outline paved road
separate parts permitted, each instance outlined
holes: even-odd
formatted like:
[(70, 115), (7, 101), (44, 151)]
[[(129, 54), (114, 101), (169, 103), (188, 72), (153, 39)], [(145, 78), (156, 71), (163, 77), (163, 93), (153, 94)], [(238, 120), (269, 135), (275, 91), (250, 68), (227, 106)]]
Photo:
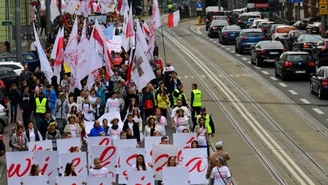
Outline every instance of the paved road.
[[(213, 116), (218, 131), (212, 141), (213, 143), (222, 138), (225, 142), (225, 149), (231, 154), (232, 158), (229, 164), (236, 182), (240, 184), (289, 184), (327, 184), (328, 180), (326, 174), (328, 161), (327, 152), (327, 128), (321, 123), (323, 118), (319, 118), (319, 114), (313, 114), (312, 106), (316, 106), (321, 101), (315, 102), (316, 97), (308, 98), (309, 94), (305, 96), (308, 91), (308, 82), (297, 81), (286, 82), (284, 87), (278, 84), (279, 80), (272, 80), (272, 68), (257, 69), (247, 63), (249, 59), (248, 55), (235, 55), (233, 46), (227, 46), (223, 47), (218, 44), (217, 39), (208, 40), (203, 27), (197, 28), (194, 20), (189, 22), (179, 23), (179, 27), (171, 29), (164, 29), (167, 58), (177, 70), (186, 90), (189, 96), (191, 83), (198, 83), (204, 94), (204, 104)], [(304, 98), (313, 104), (307, 105), (299, 102)], [(289, 90), (295, 90), (299, 95), (292, 95)], [(318, 130), (323, 131), (323, 136), (319, 134)], [(300, 89), (303, 89), (304, 96), (302, 96)], [(303, 87), (298, 89), (295, 84)], [(261, 71), (268, 71), (267, 75)]]

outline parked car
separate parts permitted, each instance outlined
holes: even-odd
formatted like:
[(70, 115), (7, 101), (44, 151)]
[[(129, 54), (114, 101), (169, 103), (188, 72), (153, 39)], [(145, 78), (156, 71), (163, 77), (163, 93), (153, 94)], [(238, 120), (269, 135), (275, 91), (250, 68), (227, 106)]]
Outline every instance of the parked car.
[(274, 63), (278, 60), (280, 55), (284, 52), (286, 51), (282, 43), (278, 41), (274, 41), (270, 40), (271, 41), (261, 41), (256, 44), (251, 51), (251, 63), (253, 64), (255, 63), (257, 67), (259, 67), (264, 63)]
[(263, 19), (257, 19), (253, 21), (253, 24), (248, 28), (257, 29), (258, 24), (261, 22), (267, 21), (269, 20)]
[(241, 30), (241, 28), (239, 26), (235, 25), (227, 25), (222, 28), (221, 32), (219, 32), (219, 42), (223, 44), (225, 44), (229, 42), (233, 42), (233, 43), (235, 42), (237, 37), (238, 37)]
[(319, 41), (322, 40), (321, 36), (317, 35), (305, 34), (301, 34), (303, 35), (300, 35), (296, 42), (293, 45), (293, 51), (305, 51), (309, 52), (310, 55), (312, 55), (312, 49), (315, 44)]
[(7, 92), (9, 91), (10, 86), (14, 83), (19, 84), (19, 78), (20, 76), (15, 73), (11, 68), (2, 67), (1, 69), (0, 67), (0, 78), (3, 82), (6, 88)]
[(247, 24), (247, 22), (249, 19), (250, 18), (259, 18), (259, 19), (262, 17), (254, 14), (248, 13), (244, 13), (240, 15), (239, 16), (236, 24), (242, 28), (243, 29), (245, 29)]
[(206, 31), (208, 30), (212, 22), (213, 18), (213, 16), (225, 16), (224, 12), (220, 11), (209, 11), (211, 12), (207, 12), (206, 15), (206, 20), (205, 18), (206, 26)]
[[(40, 67), (40, 63), (39, 61), (33, 53), (25, 52), (23, 52), (22, 57), (23, 63), (26, 64), (24, 63), (28, 64), (30, 70), (33, 71), (38, 67)], [(16, 53), (5, 53), (4, 55), (0, 57), (0, 61), (12, 61), (17, 62)]]
[(286, 25), (278, 25), (280, 26), (276, 26), (275, 30), (271, 37), (272, 40), (277, 40), (275, 39), (282, 40), (286, 39), (288, 33), (292, 30), (296, 30), (296, 28), (292, 26)]
[(301, 20), (296, 21), (293, 25), (294, 27), (298, 28), (300, 23), (301, 23)]
[(257, 27), (259, 29), (265, 34), (267, 33), (272, 24), (274, 24), (274, 22), (270, 21), (263, 21), (259, 23)]
[(319, 99), (322, 99), (327, 96), (328, 92), (328, 66), (322, 66), (324, 67), (320, 67), (316, 73), (310, 78), (310, 90), (311, 94), (317, 93)]
[(315, 24), (314, 22), (310, 31), (311, 34), (321, 34), (322, 26), (321, 22), (315, 22)]
[(293, 49), (293, 43), (296, 42), (300, 35), (304, 34), (306, 32), (303, 30), (291, 30), (287, 35), (286, 39), (284, 41), (285, 48), (290, 51)]
[(213, 20), (208, 31), (208, 36), (211, 38), (219, 35), (219, 33), (222, 29), (225, 26), (230, 24), (225, 20)]
[(298, 26), (298, 29), (304, 30), (309, 24), (313, 24), (315, 22), (319, 22), (321, 21), (321, 17), (308, 17), (310, 18), (306, 18), (302, 19)]
[(248, 28), (253, 25), (254, 20), (260, 19), (258, 18), (249, 18), (246, 24), (246, 28)]
[(311, 30), (313, 26), (313, 24), (308, 24), (305, 29), (306, 33), (309, 33), (310, 35), (311, 31)]
[(20, 75), (24, 69), (23, 65), (21, 63), (17, 62), (11, 62), (13, 61), (7, 62), (8, 61), (4, 62), (5, 61), (1, 62), (0, 60), (0, 68), (10, 68), (18, 75)]
[(277, 77), (281, 77), (282, 82), (283, 81), (287, 80), (288, 77), (309, 77), (315, 74), (316, 70), (315, 63), (311, 58), (309, 54), (309, 53), (301, 51), (290, 51), (282, 53), (279, 59), (275, 64), (275, 76)]
[(323, 66), (328, 66), (328, 39), (325, 39), (318, 41), (316, 45), (312, 48), (312, 57), (315, 62), (316, 60), (316, 65), (320, 67)]
[(240, 33), (238, 37), (236, 38), (235, 51), (241, 54), (245, 51), (250, 51), (257, 43), (258, 42), (266, 39), (264, 34), (261, 30), (255, 29), (243, 29)]
[(266, 35), (267, 39), (271, 39), (270, 40), (272, 39), (272, 35), (275, 33), (276, 29), (277, 26), (284, 25), (282, 24), (272, 24), (268, 31), (267, 31)]
[(2, 105), (0, 103), (0, 133), (3, 133), (5, 127), (8, 126), (9, 118), (7, 113), (7, 109)]

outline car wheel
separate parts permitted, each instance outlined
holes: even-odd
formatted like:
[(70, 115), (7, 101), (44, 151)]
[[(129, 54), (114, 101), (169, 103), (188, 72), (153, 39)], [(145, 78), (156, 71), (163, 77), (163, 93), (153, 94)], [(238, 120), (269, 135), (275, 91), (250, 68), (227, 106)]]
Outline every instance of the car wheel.
[(310, 93), (313, 94), (314, 94), (313, 84), (314, 83), (310, 82)]
[(0, 133), (3, 133), (5, 126), (5, 124), (3, 120), (0, 120)]
[(322, 93), (322, 89), (320, 87), (318, 90), (318, 97), (319, 99), (323, 99), (324, 97), (324, 95)]
[(286, 81), (286, 77), (282, 71), (281, 73), (281, 79), (282, 81)]
[(261, 67), (261, 63), (258, 58), (257, 56), (255, 63), (256, 63), (256, 67)]

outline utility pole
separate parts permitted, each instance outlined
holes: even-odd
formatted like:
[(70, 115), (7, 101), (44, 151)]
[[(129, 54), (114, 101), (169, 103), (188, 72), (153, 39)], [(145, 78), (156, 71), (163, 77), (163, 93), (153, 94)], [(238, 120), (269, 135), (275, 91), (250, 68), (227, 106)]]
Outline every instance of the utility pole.
[[(51, 23), (51, 14), (50, 10), (51, 4), (51, 0), (46, 0), (46, 24), (47, 22), (46, 32), (47, 34), (45, 35), (49, 36), (51, 32), (51, 26), (52, 28)], [(61, 2), (61, 1), (62, 0), (58, 1)]]
[(21, 31), (22, 33), (21, 24), (21, 13), (20, 4), (20, 0), (15, 0), (15, 27), (16, 45), (16, 58), (17, 62), (23, 63), (22, 62), (22, 40)]
[(326, 0), (320, 0), (319, 3), (319, 14), (321, 17), (322, 30), (321, 31), (321, 36), (324, 37), (326, 30), (326, 22), (328, 11), (327, 12), (328, 4)]

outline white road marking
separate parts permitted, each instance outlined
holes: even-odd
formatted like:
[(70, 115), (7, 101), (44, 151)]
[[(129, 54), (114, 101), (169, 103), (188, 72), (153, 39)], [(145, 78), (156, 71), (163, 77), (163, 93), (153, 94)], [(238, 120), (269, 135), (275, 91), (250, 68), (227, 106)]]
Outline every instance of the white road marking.
[(266, 71), (262, 71), (262, 73), (267, 75), (270, 74)]
[(311, 104), (308, 100), (304, 99), (299, 99), (305, 104)]
[(217, 41), (212, 41), (215, 43), (217, 43)]
[(298, 95), (298, 93), (296, 91), (292, 90), (287, 90), (293, 95)]
[(197, 32), (202, 35), (203, 35), (201, 31), (199, 30), (203, 27), (204, 27), (206, 26), (201, 26), (197, 28)]
[(279, 83), (280, 86), (285, 87), (289, 87), (287, 85), (283, 83)]
[(209, 40), (213, 41), (213, 39), (211, 37)]
[(318, 114), (323, 114), (325, 113), (318, 108), (311, 108)]
[(227, 46), (222, 45), (220, 46), (225, 48)]
[(275, 77), (269, 77), (273, 80), (276, 81), (279, 80)]
[(235, 54), (240, 57), (242, 55), (239, 54)]
[(226, 48), (226, 50), (230, 50), (230, 48)]
[(253, 66), (257, 69), (261, 69), (261, 67)]
[(250, 64), (251, 64), (251, 61), (246, 62)]
[(235, 53), (235, 51), (230, 51), (231, 53)]
[(249, 60), (247, 58), (244, 57), (241, 59), (245, 60)]

